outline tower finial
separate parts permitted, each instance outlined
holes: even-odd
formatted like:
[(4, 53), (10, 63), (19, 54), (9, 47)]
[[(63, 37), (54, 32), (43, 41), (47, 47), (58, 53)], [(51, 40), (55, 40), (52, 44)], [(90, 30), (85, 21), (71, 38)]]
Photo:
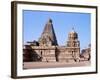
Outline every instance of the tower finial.
[(49, 17), (48, 22), (52, 23), (52, 19), (50, 18)]

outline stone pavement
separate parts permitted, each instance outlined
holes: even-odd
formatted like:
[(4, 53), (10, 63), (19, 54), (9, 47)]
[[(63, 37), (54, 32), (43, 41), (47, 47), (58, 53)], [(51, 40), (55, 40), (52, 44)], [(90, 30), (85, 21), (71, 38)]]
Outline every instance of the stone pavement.
[(61, 62), (24, 62), (23, 65), (23, 69), (35, 69), (38, 68), (36, 69), (41, 68), (52, 68), (65, 67), (75, 67), (88, 66), (90, 65), (90, 62), (88, 61), (85, 61), (81, 62), (75, 62), (71, 63)]

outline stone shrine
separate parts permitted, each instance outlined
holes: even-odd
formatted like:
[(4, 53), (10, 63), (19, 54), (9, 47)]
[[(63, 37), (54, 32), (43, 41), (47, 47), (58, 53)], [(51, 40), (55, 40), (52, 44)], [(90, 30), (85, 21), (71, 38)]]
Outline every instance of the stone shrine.
[[(83, 58), (82, 60), (85, 61), (83, 60), (88, 60), (90, 59), (85, 59), (82, 57), (84, 53), (81, 56), (80, 52), (80, 41), (78, 39), (78, 35), (74, 30), (73, 28), (72, 30), (68, 35), (68, 40), (66, 41), (66, 45), (64, 46), (59, 46), (57, 40), (53, 26), (52, 21), (53, 20), (49, 19), (46, 24), (42, 34), (38, 40), (39, 41), (35, 41), (35, 40), (31, 42), (28, 42), (29, 44), (24, 45), (23, 53), (24, 51), (23, 57), (24, 55), (23, 60), (25, 62), (29, 61), (38, 62), (36, 61), (43, 62), (77, 62), (81, 61), (81, 57)], [(85, 48), (85, 54), (86, 56), (90, 54), (90, 48), (88, 54)], [(89, 56), (88, 58), (90, 58)]]

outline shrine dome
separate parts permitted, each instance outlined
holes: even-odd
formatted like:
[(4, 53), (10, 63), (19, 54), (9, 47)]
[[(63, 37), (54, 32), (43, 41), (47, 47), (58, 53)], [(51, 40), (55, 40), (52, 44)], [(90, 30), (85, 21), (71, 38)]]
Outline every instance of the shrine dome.
[(69, 39), (73, 40), (78, 39), (78, 36), (77, 31), (76, 33), (73, 27), (71, 33), (70, 31), (68, 35)]

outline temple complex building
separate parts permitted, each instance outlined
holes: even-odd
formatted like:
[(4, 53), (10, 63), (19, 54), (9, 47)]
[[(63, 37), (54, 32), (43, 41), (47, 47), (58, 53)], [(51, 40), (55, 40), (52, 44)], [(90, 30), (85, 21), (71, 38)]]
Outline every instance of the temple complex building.
[(81, 61), (82, 59), (87, 61), (88, 59), (88, 62), (91, 58), (91, 45), (89, 45), (88, 48), (82, 49), (80, 57), (81, 57)]
[(38, 40), (39, 41), (35, 41), (35, 40), (31, 42), (27, 42), (29, 43), (24, 45), (23, 53), (23, 57), (24, 55), (23, 60), (25, 62), (30, 61), (37, 62), (35, 61), (44, 62), (77, 62), (81, 61), (90, 60), (89, 57), (90, 59), (89, 55), (90, 57), (90, 48), (80, 51), (80, 41), (78, 39), (78, 34), (73, 28), (71, 32), (69, 32), (68, 36), (68, 40), (66, 40), (66, 44), (63, 46), (59, 46), (57, 40), (55, 32), (53, 26), (52, 21), (53, 20), (49, 19), (46, 24), (44, 28), (43, 32)]

